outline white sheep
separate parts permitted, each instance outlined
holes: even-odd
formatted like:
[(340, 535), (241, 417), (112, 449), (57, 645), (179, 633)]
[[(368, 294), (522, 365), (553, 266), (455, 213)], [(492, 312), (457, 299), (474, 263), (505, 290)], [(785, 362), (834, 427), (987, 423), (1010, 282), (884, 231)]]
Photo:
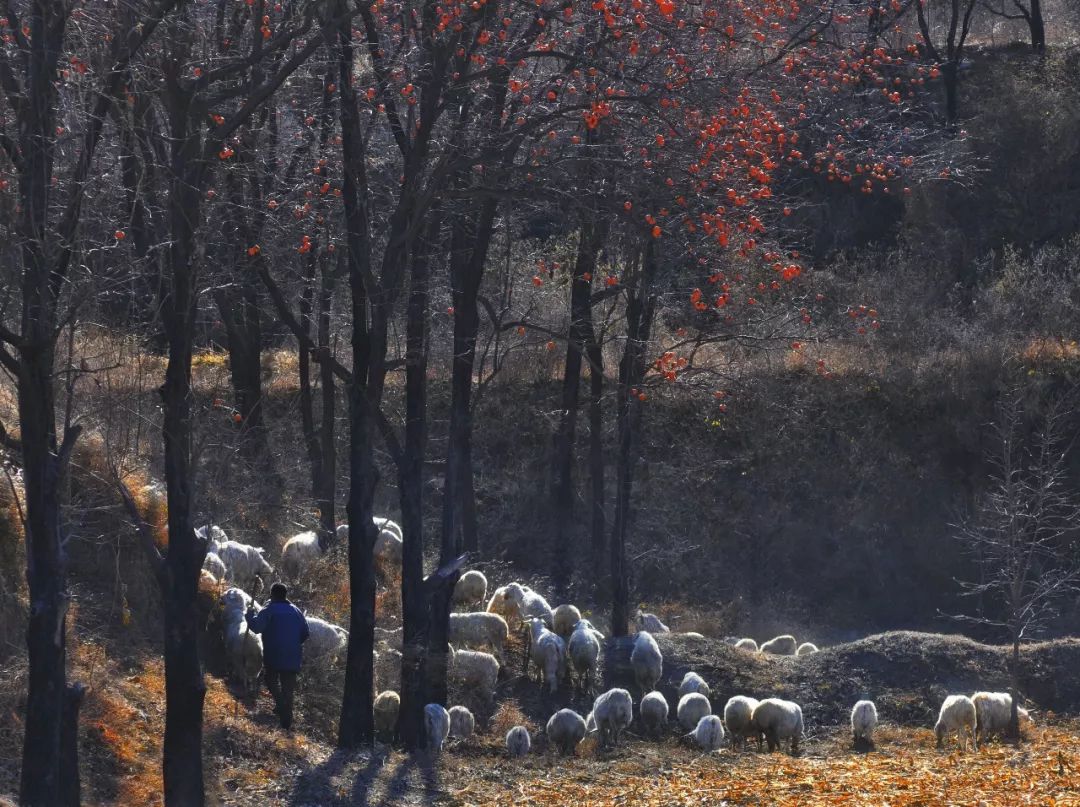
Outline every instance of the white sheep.
[(197, 537), (206, 543), (208, 552), (217, 553), (219, 546), (228, 541), (228, 537), (222, 528), (217, 525), (204, 525), (194, 530)]
[(396, 729), (400, 707), (400, 697), (396, 691), (386, 690), (378, 694), (375, 700), (373, 710), (374, 715), (375, 731), (382, 737), (392, 737)]
[(546, 726), (546, 732), (549, 742), (560, 750), (561, 754), (569, 756), (573, 754), (578, 744), (584, 739), (586, 732), (585, 720), (577, 713), (570, 709), (560, 709), (551, 716)]
[(208, 551), (205, 557), (202, 565), (202, 569), (210, 573), (217, 580), (223, 580), (226, 575), (226, 568), (224, 563), (216, 553)]
[[(384, 573), (392, 567), (400, 567), (403, 550), (403, 534), (400, 526), (388, 519), (377, 517), (372, 519), (378, 531), (373, 548), (373, 557), (379, 570)], [(349, 539), (349, 524), (340, 524), (336, 529), (336, 536), (339, 542), (347, 543)]]
[(641, 720), (646, 732), (656, 735), (660, 733), (662, 729), (667, 722), (669, 713), (669, 708), (667, 700), (661, 692), (655, 690), (646, 694), (642, 699), (639, 705), (639, 709)]
[(778, 655), (795, 655), (798, 646), (795, 638), (790, 635), (781, 635), (770, 640), (762, 644), (759, 649), (762, 653)]
[(265, 549), (230, 540), (226, 540), (217, 545), (216, 553), (227, 569), (223, 578), (233, 585), (242, 588), (252, 587), (258, 579), (263, 584), (267, 576), (273, 573), (273, 569), (264, 557)]
[(707, 697), (697, 692), (691, 692), (682, 696), (678, 702), (676, 712), (678, 722), (684, 731), (692, 731), (701, 718), (712, 713), (711, 703)]
[(579, 620), (569, 637), (567, 644), (567, 653), (574, 671), (578, 674), (581, 685), (587, 691), (591, 691), (593, 683), (596, 677), (601, 648), (600, 641), (604, 637), (591, 624), (588, 620)]
[(486, 608), (486, 612), (496, 614), (502, 617), (508, 624), (513, 623), (515, 624), (521, 621), (521, 614), (520, 609), (515, 601), (507, 595), (507, 587), (503, 586), (496, 589), (489, 600)]
[(508, 627), (506, 621), (497, 614), (485, 612), (473, 612), (468, 614), (453, 613), (449, 615), (448, 641), (455, 645), (474, 648), (489, 647), (501, 656), (508, 636)]
[(546, 628), (542, 619), (538, 617), (532, 617), (529, 621), (531, 636), (529, 655), (531, 662), (536, 665), (541, 674), (542, 682), (548, 685), (551, 693), (555, 693), (561, 680), (565, 677), (566, 667), (566, 645), (560, 637)]
[(450, 724), (449, 735), (461, 739), (468, 739), (474, 733), (475, 727), (475, 719), (471, 711), (464, 706), (459, 705), (455, 705), (448, 711)]
[(854, 744), (858, 747), (861, 743), (870, 748), (874, 748), (873, 735), (877, 723), (878, 717), (875, 704), (868, 700), (859, 700), (853, 707), (850, 718)]
[(761, 744), (761, 734), (754, 726), (752, 720), (753, 711), (759, 704), (759, 700), (746, 696), (738, 695), (730, 698), (724, 706), (723, 718), (729, 732), (732, 749), (738, 748), (740, 741), (745, 748), (748, 738), (753, 737), (757, 738), (759, 749)]
[(429, 750), (433, 753), (438, 753), (441, 749), (449, 734), (450, 728), (450, 719), (447, 710), (439, 704), (431, 703), (424, 706), (424, 720)]
[(941, 749), (946, 734), (955, 732), (958, 736), (962, 750), (967, 748), (967, 736), (970, 732), (973, 748), (977, 750), (976, 730), (977, 726), (977, 714), (975, 705), (972, 699), (964, 695), (948, 695), (942, 705), (934, 729), (937, 740), (937, 747)]
[(613, 747), (617, 745), (620, 733), (631, 724), (633, 717), (633, 710), (632, 699), (629, 692), (624, 689), (616, 688), (608, 691), (596, 698), (591, 715), (593, 719), (595, 730), (599, 732), (602, 745), (606, 747)]
[(482, 652), (463, 650), (457, 650), (451, 645), (448, 649), (448, 670), (451, 680), (463, 688), (474, 690), (487, 700), (493, 699), (500, 670), (499, 662), (493, 655)]
[(305, 531), (293, 536), (287, 540), (282, 550), (280, 565), (282, 573), (290, 579), (298, 580), (307, 570), (322, 554), (317, 532), (311, 531)]
[(753, 711), (751, 720), (753, 729), (764, 734), (770, 753), (780, 747), (785, 739), (790, 739), (790, 754), (795, 755), (798, 751), (798, 745), (804, 730), (803, 716), (801, 708), (797, 703), (775, 698), (762, 700)]
[[(985, 743), (989, 736), (996, 734), (1002, 734), (1008, 730), (1011, 719), (1012, 697), (1008, 692), (977, 692), (971, 697), (976, 709), (976, 720), (978, 739), (981, 744)], [(1019, 707), (1018, 712), (1020, 726), (1033, 725), (1033, 721), (1026, 709)]]
[(564, 639), (568, 639), (577, 624), (582, 618), (580, 610), (575, 606), (568, 604), (561, 604), (553, 611), (553, 631)]
[(688, 631), (690, 632), (684, 632), (680, 634), (684, 639), (698, 641), (703, 641), (706, 637), (702, 634), (698, 632)]
[(709, 752), (718, 750), (722, 747), (725, 735), (723, 726), (718, 716), (709, 714), (704, 716), (699, 720), (694, 729), (690, 734), (702, 750)]
[(515, 603), (522, 620), (527, 620), (534, 617), (542, 619), (546, 627), (550, 630), (554, 625), (554, 617), (552, 609), (543, 596), (522, 584), (514, 582), (507, 585), (504, 589), (504, 598), (511, 600)]
[(229, 664), (233, 674), (239, 676), (243, 682), (245, 693), (252, 694), (256, 691), (257, 678), (262, 667), (262, 657), (263, 649), (261, 637), (257, 634), (250, 631), (246, 623), (245, 615), (248, 608), (254, 606), (252, 599), (241, 589), (234, 587), (225, 591), (221, 598), (224, 643)]
[(512, 728), (507, 732), (505, 739), (505, 743), (508, 754), (512, 757), (520, 757), (526, 755), (529, 751), (531, 747), (531, 739), (527, 728), (519, 725)]
[(710, 696), (710, 688), (706, 682), (697, 673), (690, 671), (685, 674), (679, 686), (678, 693), (680, 698), (684, 695), (695, 692), (702, 694), (707, 698)]
[(757, 643), (753, 638), (740, 638), (733, 646), (739, 649), (751, 652), (757, 652), (759, 648)]
[(636, 616), (636, 623), (639, 631), (646, 631), (652, 633), (667, 633), (671, 631), (656, 615), (644, 612), (639, 609)]
[(813, 654), (819, 652), (819, 648), (814, 643), (808, 642), (804, 642), (797, 647), (796, 656), (803, 656)]
[(486, 595), (488, 583), (486, 577), (479, 570), (469, 570), (462, 574), (455, 586), (452, 596), (452, 601), (455, 606), (469, 609), (484, 602)]
[(309, 636), (303, 647), (308, 661), (328, 665), (332, 665), (338, 662), (348, 645), (348, 631), (338, 626), (316, 617), (306, 616), (309, 632)]
[(654, 689), (662, 676), (663, 664), (663, 657), (655, 640), (647, 631), (640, 631), (636, 634), (630, 660), (636, 682), (641, 691), (642, 695)]

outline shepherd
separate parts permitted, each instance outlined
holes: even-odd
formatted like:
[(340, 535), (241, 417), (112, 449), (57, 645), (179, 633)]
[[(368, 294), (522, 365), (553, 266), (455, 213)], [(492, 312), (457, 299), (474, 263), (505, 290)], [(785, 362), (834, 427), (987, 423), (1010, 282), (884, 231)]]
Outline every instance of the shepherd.
[(288, 589), (284, 584), (275, 581), (270, 590), (270, 602), (257, 613), (250, 607), (245, 616), (248, 627), (253, 633), (262, 634), (264, 674), (267, 687), (276, 702), (274, 712), (279, 718), (281, 727), (287, 731), (291, 729), (296, 678), (302, 664), (302, 646), (309, 636), (309, 628), (305, 617), (301, 611), (287, 599)]

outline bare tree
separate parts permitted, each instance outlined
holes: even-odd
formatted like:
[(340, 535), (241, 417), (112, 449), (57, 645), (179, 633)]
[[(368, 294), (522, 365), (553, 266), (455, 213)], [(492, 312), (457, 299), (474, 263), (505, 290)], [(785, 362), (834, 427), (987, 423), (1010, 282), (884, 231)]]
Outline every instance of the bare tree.
[(1002, 630), (1012, 644), (1009, 666), (1012, 701), (1009, 736), (1018, 738), (1020, 644), (1040, 634), (1058, 614), (1061, 602), (1080, 591), (1080, 554), (1077, 550), (1077, 530), (1080, 525), (1080, 499), (1069, 485), (1067, 474), (1067, 450), (1072, 442), (1066, 438), (1070, 408), (1065, 398), (1057, 398), (1045, 405), (1045, 411), (1034, 415), (1040, 421), (1032, 431), (1024, 433), (1032, 414), (1025, 406), (1022, 392), (1015, 393), (1000, 406), (996, 422), (991, 427), (992, 442), (987, 458), (992, 470), (992, 484), (971, 516), (957, 526), (957, 537), (974, 557), (981, 573), (978, 582), (961, 581), (965, 595), (996, 600), (1001, 609), (992, 613), (957, 618)]

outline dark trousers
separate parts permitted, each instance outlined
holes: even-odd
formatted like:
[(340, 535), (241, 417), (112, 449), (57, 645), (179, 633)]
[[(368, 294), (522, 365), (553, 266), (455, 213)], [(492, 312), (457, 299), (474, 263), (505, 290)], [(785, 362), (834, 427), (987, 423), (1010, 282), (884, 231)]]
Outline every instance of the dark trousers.
[(297, 672), (277, 670), (269, 667), (264, 667), (264, 675), (267, 687), (275, 701), (275, 713), (279, 716), (282, 728), (290, 729), (292, 721), (294, 694)]

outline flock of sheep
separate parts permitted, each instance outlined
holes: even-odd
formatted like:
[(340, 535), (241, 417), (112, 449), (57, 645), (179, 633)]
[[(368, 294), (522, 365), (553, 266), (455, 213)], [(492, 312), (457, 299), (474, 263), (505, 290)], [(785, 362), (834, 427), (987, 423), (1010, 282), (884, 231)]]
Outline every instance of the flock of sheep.
[[(553, 694), (566, 685), (591, 694), (597, 679), (603, 634), (571, 604), (552, 608), (543, 596), (520, 582), (500, 587), (487, 599), (488, 582), (482, 573), (473, 569), (462, 574), (452, 595), (456, 610), (449, 618), (448, 669), (452, 683), (488, 702), (493, 701), (511, 625), (523, 627), (528, 643), (526, 675), (535, 669), (541, 686)], [(752, 738), (772, 751), (786, 744), (794, 755), (805, 731), (802, 710), (797, 703), (777, 698), (756, 699), (741, 694), (728, 698), (721, 716), (713, 713), (709, 686), (696, 672), (687, 672), (679, 686), (675, 718), (684, 736), (706, 752), (720, 750), (726, 737), (734, 750)], [(233, 671), (251, 691), (261, 668), (261, 638), (247, 630), (244, 614), (254, 601), (244, 590), (272, 572), (262, 549), (229, 540), (218, 526), (199, 528), (198, 532), (208, 545), (203, 577), (231, 584), (221, 597), (225, 647)], [(621, 734), (634, 721), (634, 701), (628, 689), (613, 688), (595, 697), (592, 710), (585, 717), (565, 707), (552, 714), (545, 727), (548, 744), (570, 755), (588, 734), (597, 733), (602, 747), (616, 747)], [(668, 725), (670, 708), (666, 697), (656, 689), (663, 673), (663, 656), (653, 634), (671, 632), (657, 616), (639, 611), (630, 661), (635, 683), (641, 694), (638, 709), (639, 725), (645, 734), (658, 737)], [(1008, 693), (976, 692), (973, 696), (951, 695), (944, 700), (935, 728), (939, 748), (948, 734), (956, 733), (965, 749), (970, 734), (973, 747), (1007, 728), (1013, 701)], [(424, 717), (429, 748), (438, 752), (450, 736), (465, 740), (475, 732), (476, 721), (468, 707), (427, 704)], [(343, 628), (309, 616), (310, 637), (304, 649), (307, 659), (333, 664), (347, 645), (348, 634)], [(304, 532), (286, 541), (279, 566), (288, 579), (299, 579), (322, 552), (315, 532)], [(732, 637), (727, 641), (740, 650), (777, 655), (805, 655), (818, 652), (816, 645), (784, 635), (758, 645), (753, 639)], [(380, 568), (401, 563), (402, 531), (392, 520), (375, 519), (379, 534), (373, 553)], [(874, 702), (860, 699), (851, 710), (850, 723), (855, 747), (871, 748), (878, 715)], [(394, 735), (401, 700), (395, 691), (385, 688), (374, 700), (374, 724), (381, 737)], [(505, 747), (511, 757), (529, 753), (533, 742), (527, 727), (519, 725), (506, 732)], [(381, 652), (400, 659), (400, 648), (392, 645), (400, 630), (379, 630)], [(1031, 725), (1030, 714), (1020, 708), (1020, 722)], [(347, 524), (338, 528), (339, 538), (347, 538)]]

